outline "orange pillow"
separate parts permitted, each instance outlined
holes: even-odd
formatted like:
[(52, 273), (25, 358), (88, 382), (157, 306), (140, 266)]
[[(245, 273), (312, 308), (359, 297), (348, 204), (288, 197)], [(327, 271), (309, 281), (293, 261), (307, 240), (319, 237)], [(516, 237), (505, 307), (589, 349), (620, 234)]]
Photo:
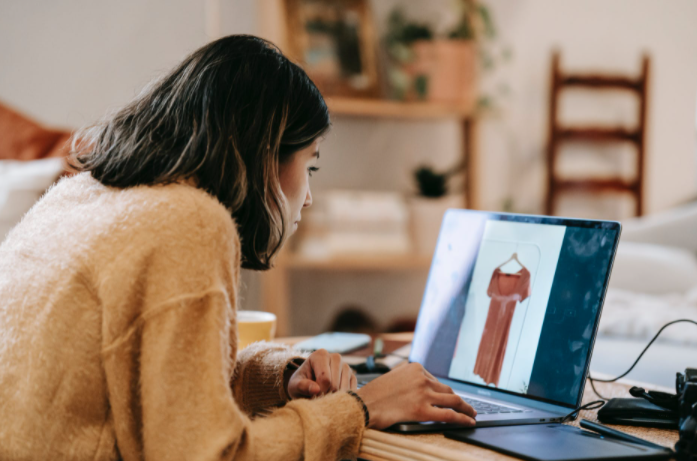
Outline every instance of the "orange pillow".
[(68, 142), (71, 135), (70, 131), (51, 129), (47, 128), (14, 110), (0, 103), (0, 160), (17, 160), (28, 161), (51, 157), (68, 157), (70, 148)]

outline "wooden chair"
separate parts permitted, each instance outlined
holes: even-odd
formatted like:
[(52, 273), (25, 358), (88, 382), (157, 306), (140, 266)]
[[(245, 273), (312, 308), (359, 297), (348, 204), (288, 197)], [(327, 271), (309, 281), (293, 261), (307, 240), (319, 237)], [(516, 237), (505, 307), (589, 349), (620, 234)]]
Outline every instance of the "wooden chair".
[[(630, 193), (635, 200), (635, 212), (637, 216), (642, 215), (644, 206), (644, 176), (647, 99), (647, 90), (650, 57), (644, 55), (642, 61), (642, 71), (638, 78), (615, 75), (577, 74), (564, 74), (560, 69), (560, 53), (555, 51), (552, 62), (549, 119), (549, 135), (547, 149), (548, 171), (547, 169), (548, 188), (546, 204), (546, 213), (550, 215), (555, 214), (558, 198), (561, 193), (570, 191), (585, 192), (594, 194), (609, 193)], [(637, 124), (635, 128), (629, 129), (622, 127), (594, 126), (563, 126), (558, 119), (558, 107), (561, 91), (571, 88), (603, 91), (612, 90), (629, 91), (639, 99)], [(629, 181), (621, 177), (601, 178), (587, 177), (570, 179), (561, 177), (556, 169), (561, 145), (567, 142), (613, 143), (629, 142), (636, 148), (636, 176)]]

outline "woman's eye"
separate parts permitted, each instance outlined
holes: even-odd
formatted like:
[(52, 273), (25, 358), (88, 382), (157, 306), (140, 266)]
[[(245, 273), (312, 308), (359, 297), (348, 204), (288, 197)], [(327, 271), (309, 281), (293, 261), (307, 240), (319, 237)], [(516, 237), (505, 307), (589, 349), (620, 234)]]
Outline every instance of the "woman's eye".
[(312, 177), (312, 173), (319, 171), (319, 167), (310, 167), (308, 168), (309, 174), (309, 176)]

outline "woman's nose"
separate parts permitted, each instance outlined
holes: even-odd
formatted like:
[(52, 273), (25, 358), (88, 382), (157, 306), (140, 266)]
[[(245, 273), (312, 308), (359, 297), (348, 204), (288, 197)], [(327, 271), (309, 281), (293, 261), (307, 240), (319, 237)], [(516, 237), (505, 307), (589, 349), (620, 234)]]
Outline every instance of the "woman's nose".
[(303, 203), (303, 207), (310, 207), (312, 204), (312, 195), (310, 189), (308, 189), (304, 204)]

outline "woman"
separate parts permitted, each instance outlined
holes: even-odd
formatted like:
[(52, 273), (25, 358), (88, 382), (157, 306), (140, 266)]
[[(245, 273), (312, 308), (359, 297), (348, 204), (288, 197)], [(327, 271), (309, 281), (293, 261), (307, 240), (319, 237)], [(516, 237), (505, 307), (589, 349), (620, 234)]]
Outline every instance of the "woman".
[[(301, 210), (313, 203), (308, 182), (319, 158), (319, 138), (330, 126), (326, 104), (306, 74), (269, 43), (251, 36), (230, 36), (204, 46), (121, 110), (79, 136), (73, 163), (80, 173), (55, 185), (0, 245), (0, 364), (0, 459), (106, 460), (337, 459), (356, 456), (364, 427), (384, 428), (403, 420), (437, 420), (473, 424), (474, 410), (417, 364), (401, 367), (355, 392), (356, 378), (338, 356), (318, 351), (305, 360), (286, 348), (261, 342), (237, 352), (235, 316), (240, 268), (269, 270), (278, 251), (301, 220)], [(249, 419), (263, 410), (267, 416)]]

